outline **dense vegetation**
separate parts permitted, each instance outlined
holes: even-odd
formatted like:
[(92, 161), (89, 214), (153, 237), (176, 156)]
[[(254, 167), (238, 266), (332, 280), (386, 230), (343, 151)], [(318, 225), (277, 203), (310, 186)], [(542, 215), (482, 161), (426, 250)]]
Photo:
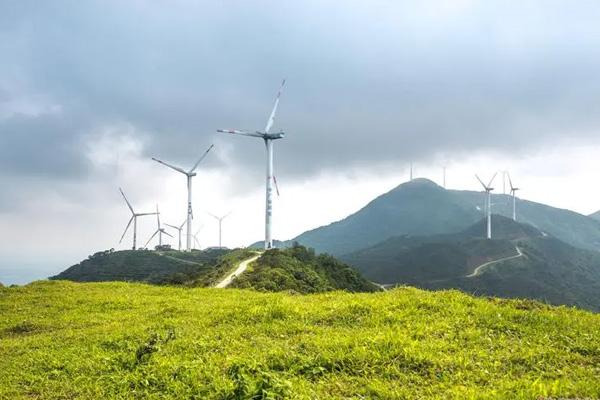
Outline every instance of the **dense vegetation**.
[(356, 270), (328, 255), (315, 255), (314, 250), (297, 245), (287, 249), (274, 249), (266, 252), (254, 263), (248, 269), (245, 273), (235, 278), (231, 286), (239, 288), (251, 288), (269, 291), (293, 291), (301, 293), (312, 293), (336, 290), (347, 290), (353, 292), (364, 292), (380, 290), (377, 286), (364, 279)]
[(600, 398), (600, 315), (573, 309), (551, 307), (531, 301), (479, 299), (455, 291), (429, 292), (408, 288), (368, 294), (332, 293), (298, 296), (283, 293), (156, 286), (133, 283), (78, 283), (50, 281), (0, 290), (0, 399), (100, 399), (123, 398), (152, 399), (242, 399), (418, 398), (449, 399), (482, 398), (490, 399), (585, 398)]
[(71, 280), (81, 282), (117, 281), (133, 281), (157, 284), (192, 284), (200, 286), (206, 286), (235, 267), (240, 260), (248, 257), (250, 253), (245, 250), (234, 250), (212, 249), (203, 251), (194, 250), (190, 252), (170, 251), (151, 251), (147, 250), (109, 251), (98, 252), (80, 263), (71, 267), (50, 279)]
[[(426, 179), (417, 179), (403, 184), (373, 200), (362, 209), (342, 220), (304, 233), (293, 239), (299, 243), (336, 256), (340, 256), (372, 246), (392, 237), (407, 235), (430, 235), (459, 232), (483, 218), (483, 196), (482, 192), (447, 190)], [(585, 249), (600, 250), (600, 221), (574, 212), (519, 199), (517, 203), (519, 220), (535, 227), (571, 245)], [(512, 217), (512, 199), (509, 195), (493, 194), (492, 199), (494, 213)]]
[[(548, 235), (528, 225), (517, 223), (505, 217), (493, 215), (495, 240), (481, 239), (486, 225), (483, 220), (462, 232), (454, 234), (392, 238), (369, 248), (347, 255), (341, 259), (355, 266), (368, 278), (380, 283), (393, 283), (406, 284), (429, 289), (443, 289), (454, 288), (477, 294), (504, 297), (532, 298), (555, 304), (575, 305), (593, 310), (600, 310), (600, 253), (576, 248)], [(469, 276), (478, 266), (490, 261), (518, 254), (517, 246), (524, 256), (491, 265), (475, 276)]]

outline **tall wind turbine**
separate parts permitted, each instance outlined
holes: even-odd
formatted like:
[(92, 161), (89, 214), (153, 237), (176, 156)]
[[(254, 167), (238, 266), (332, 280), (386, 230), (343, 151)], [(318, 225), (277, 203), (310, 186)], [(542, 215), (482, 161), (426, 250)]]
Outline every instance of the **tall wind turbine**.
[(273, 125), (281, 94), (285, 83), (284, 79), (277, 94), (273, 108), (269, 117), (264, 131), (258, 131), (232, 130), (220, 129), (216, 132), (224, 133), (228, 133), (253, 137), (259, 138), (263, 139), (266, 147), (267, 154), (266, 183), (266, 201), (265, 224), (265, 249), (269, 249), (273, 248), (272, 231), (272, 195), (274, 178), (273, 173), (273, 141), (284, 137), (285, 133), (281, 131), (274, 133), (268, 133)]
[(136, 250), (137, 226), (137, 217), (150, 215), (154, 215), (157, 213), (136, 213), (126, 197), (124, 193), (120, 187), (119, 190), (132, 214), (132, 216), (127, 225), (120, 239), (119, 243), (121, 243), (128, 229), (133, 221), (133, 245), (131, 249)]
[(491, 239), (492, 235), (491, 226), (491, 191), (495, 189), (491, 185), (497, 174), (496, 172), (487, 185), (481, 180), (477, 174), (475, 175), (477, 179), (483, 187), (486, 193), (486, 200), (487, 222), (487, 239)]
[(166, 225), (178, 231), (178, 250), (181, 251), (181, 246), (182, 242), (181, 240), (182, 232), (183, 228), (187, 222), (187, 218), (180, 226), (177, 226), (165, 223), (165, 225)]
[(193, 214), (192, 209), (192, 178), (197, 175), (195, 171), (200, 163), (214, 146), (215, 145), (211, 145), (199, 159), (189, 171), (187, 171), (179, 167), (172, 165), (160, 160), (153, 157), (153, 160), (187, 176), (187, 191), (188, 195), (187, 206), (187, 229), (186, 248), (187, 252), (191, 250), (191, 235)]
[(510, 188), (510, 194), (512, 195), (513, 209), (513, 220), (516, 221), (516, 191), (521, 190), (518, 188), (513, 186), (512, 181), (510, 177), (510, 175), (508, 175), (508, 177)]
[(223, 220), (231, 214), (231, 211), (225, 215), (219, 217), (219, 216), (209, 213), (208, 214), (218, 220), (219, 226), (219, 248), (222, 248), (222, 224)]
[(162, 234), (166, 234), (168, 236), (173, 237), (172, 235), (168, 233), (165, 229), (161, 227), (160, 218), (160, 214), (158, 209), (158, 205), (156, 206), (157, 224), (157, 229), (148, 240), (145, 245), (144, 247), (148, 247), (147, 246), (152, 239), (153, 238), (158, 234), (159, 240), (159, 246), (162, 246)]

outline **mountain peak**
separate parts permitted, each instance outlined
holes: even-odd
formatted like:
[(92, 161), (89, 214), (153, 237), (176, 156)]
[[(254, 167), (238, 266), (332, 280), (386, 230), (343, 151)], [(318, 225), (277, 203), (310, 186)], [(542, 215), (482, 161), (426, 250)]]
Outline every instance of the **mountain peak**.
[(396, 187), (396, 189), (407, 188), (437, 188), (441, 189), (443, 188), (434, 182), (426, 178), (415, 178), (415, 179), (405, 182)]

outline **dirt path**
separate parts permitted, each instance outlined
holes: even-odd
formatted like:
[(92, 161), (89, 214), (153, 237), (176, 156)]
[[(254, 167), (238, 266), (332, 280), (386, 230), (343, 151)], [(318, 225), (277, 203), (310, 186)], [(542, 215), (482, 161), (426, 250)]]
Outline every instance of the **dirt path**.
[(228, 286), (233, 280), (237, 276), (241, 274), (248, 268), (249, 264), (253, 262), (259, 258), (261, 255), (260, 253), (252, 257), (241, 262), (238, 266), (235, 271), (234, 271), (219, 282), (213, 287), (218, 288), (224, 288)]
[(523, 254), (520, 249), (519, 247), (515, 247), (517, 251), (517, 255), (507, 257), (496, 260), (490, 261), (476, 267), (472, 273), (468, 275), (465, 276), (468, 277), (474, 277), (480, 274), (484, 268), (488, 267), (491, 265), (509, 260), (518, 258), (523, 256)]
[(179, 258), (167, 255), (162, 253), (158, 253), (160, 256), (171, 259), (172, 260), (187, 264), (192, 265), (199, 266), (203, 266), (204, 264)]

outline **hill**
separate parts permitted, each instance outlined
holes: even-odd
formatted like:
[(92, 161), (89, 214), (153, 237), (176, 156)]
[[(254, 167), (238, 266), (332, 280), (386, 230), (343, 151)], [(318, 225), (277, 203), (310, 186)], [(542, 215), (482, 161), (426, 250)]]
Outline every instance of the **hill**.
[(330, 293), (300, 296), (283, 293), (156, 286), (134, 283), (80, 283), (45, 281), (18, 288), (0, 288), (0, 352), (4, 366), (0, 370), (0, 398), (88, 399), (115, 398), (173, 399), (190, 398), (215, 399), (243, 399), (426, 398), (431, 399), (598, 398), (600, 394), (597, 365), (600, 354), (600, 315), (563, 307), (557, 308), (530, 301), (479, 299), (455, 291), (428, 292), (406, 287), (375, 294)]
[(599, 220), (600, 222), (600, 210), (594, 213), (589, 215), (589, 217), (594, 218), (592, 219)]
[(346, 290), (352, 292), (370, 292), (382, 290), (380, 288), (363, 278), (356, 270), (328, 255), (315, 255), (314, 250), (297, 245), (287, 249), (275, 249), (265, 252), (246, 272), (235, 279), (231, 286), (239, 288), (251, 288), (269, 291), (292, 291), (302, 293), (312, 293), (336, 290)]
[[(416, 179), (400, 185), (391, 191), (376, 198), (360, 210), (340, 221), (301, 234), (292, 240), (320, 251), (339, 256), (372, 246), (392, 237), (406, 235), (431, 235), (460, 232), (484, 217), (482, 207), (484, 198), (482, 192), (447, 190), (426, 179)], [(567, 243), (580, 248), (600, 250), (600, 222), (586, 216), (567, 210), (559, 209), (537, 203), (519, 199), (517, 204), (519, 221), (533, 226)], [(506, 216), (512, 216), (512, 201), (510, 196), (499, 194), (493, 194), (494, 213)]]
[[(225, 262), (225, 256), (231, 251), (219, 249), (203, 251), (195, 250), (191, 252), (167, 251), (160, 252), (147, 250), (106, 251), (98, 252), (81, 262), (50, 278), (57, 280), (68, 280), (80, 282), (125, 281), (134, 281), (158, 284), (171, 283), (182, 283), (210, 273), (222, 263)], [(243, 257), (247, 255), (244, 251)]]
[(515, 222), (502, 216), (493, 215), (494, 240), (482, 239), (485, 228), (485, 219), (461, 232), (453, 234), (412, 237), (398, 237), (389, 239), (369, 248), (342, 256), (343, 260), (354, 266), (368, 278), (380, 283), (407, 284), (429, 289), (441, 289), (454, 288), (473, 293), (503, 297), (533, 298), (556, 304), (575, 305), (594, 310), (600, 310), (600, 253), (576, 248), (527, 225)]

